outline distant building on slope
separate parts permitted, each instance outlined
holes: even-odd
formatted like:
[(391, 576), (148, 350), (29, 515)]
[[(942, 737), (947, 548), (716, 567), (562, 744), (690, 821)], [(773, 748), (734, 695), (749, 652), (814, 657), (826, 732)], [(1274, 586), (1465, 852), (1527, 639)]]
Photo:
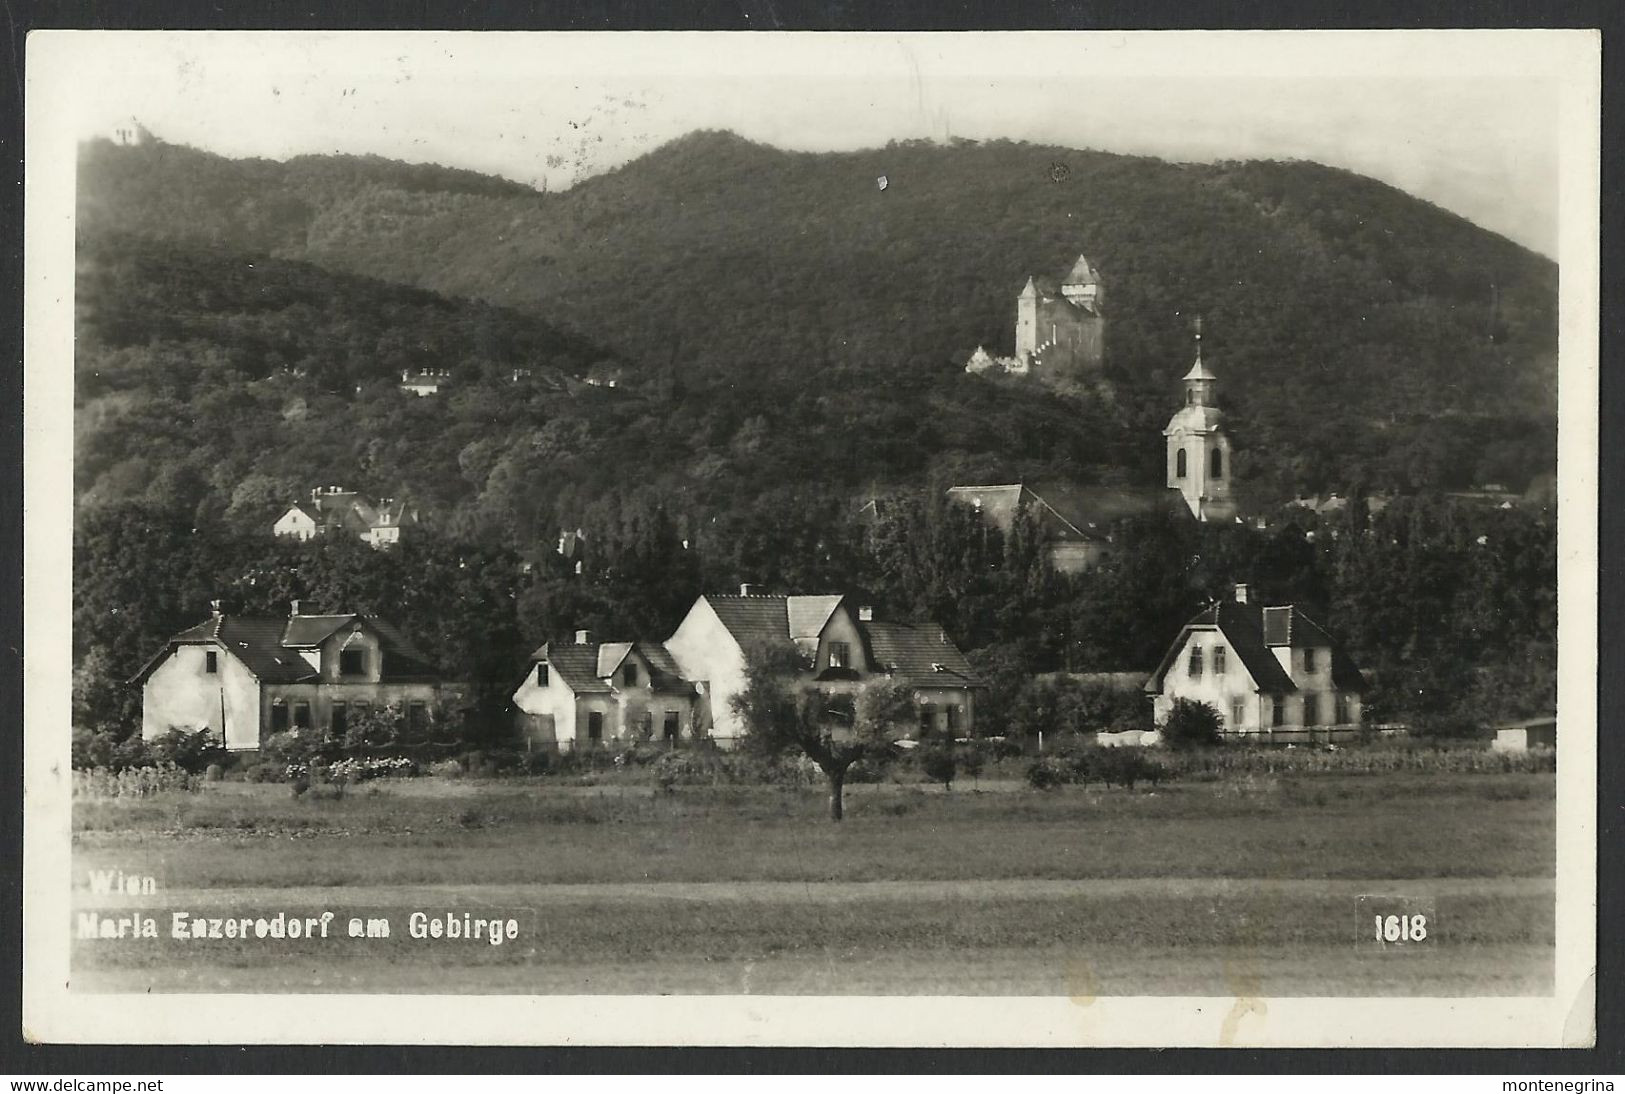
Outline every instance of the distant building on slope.
[(399, 542), (402, 527), (418, 525), (420, 518), (416, 509), (392, 498), (374, 499), (337, 485), (313, 488), (309, 502), (295, 502), (273, 524), (273, 535), (306, 541), (337, 530), (353, 534), (373, 547), (387, 547)]
[(967, 373), (1000, 373), (1032, 377), (1053, 385), (1079, 381), (1099, 372), (1104, 362), (1105, 317), (1103, 311), (1103, 283), (1086, 256), (1080, 254), (1069, 272), (1058, 282), (1050, 278), (1030, 276), (1017, 298), (1014, 357), (996, 357), (980, 345), (965, 366)]
[(426, 369), (406, 370), (401, 373), (400, 389), (405, 393), (421, 396), (438, 395), (442, 388), (450, 383), (452, 374), (449, 369)]
[(969, 485), (952, 487), (947, 492), (950, 500), (970, 508), (984, 522), (1007, 537), (1013, 529), (1018, 515), (1025, 511), (1033, 517), (1036, 530), (1044, 545), (1045, 556), (1051, 568), (1060, 573), (1079, 573), (1095, 568), (1109, 553), (1108, 538), (1103, 529), (1080, 527), (1023, 483), (1000, 485)]
[(155, 143), (156, 139), (151, 131), (132, 116), (115, 125), (108, 133), (108, 137), (114, 144), (126, 146), (140, 146)]

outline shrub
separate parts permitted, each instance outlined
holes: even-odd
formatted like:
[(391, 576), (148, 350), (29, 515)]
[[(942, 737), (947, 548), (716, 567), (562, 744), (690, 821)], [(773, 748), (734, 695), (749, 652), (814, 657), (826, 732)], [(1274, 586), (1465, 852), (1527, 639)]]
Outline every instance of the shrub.
[(946, 790), (951, 790), (952, 784), (959, 767), (958, 758), (953, 747), (945, 745), (934, 745), (919, 749), (918, 759), (921, 770), (929, 780), (942, 783)]
[(117, 744), (110, 732), (80, 727), (75, 727), (72, 733), (71, 744), (71, 766), (76, 770), (88, 770), (99, 768), (115, 770), (114, 754)]
[(154, 739), (148, 747), (150, 754), (157, 763), (172, 763), (190, 773), (201, 773), (210, 765), (224, 757), (224, 751), (213, 731), (207, 729), (191, 730), (172, 728), (166, 733)]
[(962, 773), (977, 780), (984, 769), (985, 759), (985, 750), (977, 743), (973, 742), (971, 746), (963, 749), (959, 756), (959, 768)]
[(243, 777), (247, 782), (259, 784), (283, 781), (286, 775), (285, 766), (266, 762), (260, 762), (249, 765), (243, 769)]
[(205, 781), (210, 782), (218, 782), (222, 780), (224, 771), (222, 765), (218, 763), (210, 763), (205, 770)]
[(1054, 756), (1041, 756), (1030, 763), (1026, 772), (1027, 781), (1034, 789), (1049, 790), (1064, 785), (1074, 780), (1074, 769), (1066, 759)]
[(1222, 723), (1221, 715), (1211, 704), (1194, 700), (1176, 699), (1166, 718), (1159, 727), (1168, 746), (1177, 749), (1213, 745), (1219, 742)]
[(461, 778), (465, 772), (461, 763), (453, 759), (448, 759), (434, 763), (430, 767), (430, 774), (436, 777), (451, 779)]
[(280, 764), (308, 764), (312, 758), (319, 755), (324, 742), (313, 733), (293, 731), (270, 734), (262, 744), (261, 755), (267, 761)]

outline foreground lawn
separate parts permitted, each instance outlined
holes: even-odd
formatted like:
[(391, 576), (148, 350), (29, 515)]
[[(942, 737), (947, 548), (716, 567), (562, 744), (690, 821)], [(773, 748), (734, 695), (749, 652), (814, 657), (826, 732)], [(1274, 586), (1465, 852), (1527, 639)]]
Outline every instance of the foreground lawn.
[[(831, 825), (818, 792), (754, 788), (569, 787), (547, 782), (445, 782), (429, 779), (363, 788), (340, 800), (291, 799), (285, 787), (211, 784), (199, 795), (75, 804), (75, 905), (117, 915), (141, 909), (164, 921), (157, 940), (78, 942), (72, 967), (76, 988), (125, 991), (340, 991), (561, 994), (620, 993), (1399, 995), (1543, 994), (1551, 990), (1555, 824), (1552, 775), (1389, 775), (1183, 783), (1152, 790), (927, 789), (886, 784), (851, 788), (848, 821)], [(275, 941), (168, 939), (170, 910), (205, 916), (336, 914), (333, 938)], [(1355, 946), (1369, 928), (1355, 903), (1366, 892), (1430, 901), (1435, 925), (1428, 946), (1377, 954)], [(409, 938), (410, 913), (463, 911), (518, 921), (516, 939), (502, 944)], [(85, 884), (91, 868), (153, 874), (159, 891), (135, 898), (91, 894)], [(389, 920), (390, 938), (347, 938), (342, 926), (349, 916)]]
[(849, 818), (841, 825), (826, 821), (819, 793), (768, 788), (570, 788), (537, 783), (413, 781), (367, 785), (338, 800), (291, 799), (285, 787), (211, 783), (203, 793), (164, 799), (75, 803), (75, 883), (83, 883), (83, 866), (152, 874), (165, 889), (235, 886), (770, 880), (830, 881), (1120, 877), (1381, 878), (1473, 876), (1550, 877), (1556, 865), (1553, 775), (1396, 775), (1174, 784), (1154, 791), (1083, 790), (983, 792), (885, 785), (849, 787)]

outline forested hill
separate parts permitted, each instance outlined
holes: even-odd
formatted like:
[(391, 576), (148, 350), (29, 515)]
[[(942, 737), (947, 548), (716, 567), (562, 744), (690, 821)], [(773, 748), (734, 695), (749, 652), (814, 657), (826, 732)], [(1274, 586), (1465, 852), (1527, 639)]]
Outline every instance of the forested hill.
[[(1079, 252), (1087, 253), (1105, 277), (1113, 422), (1130, 436), (1162, 424), (1190, 357), (1190, 317), (1200, 312), (1242, 463), (1267, 495), (1300, 489), (1453, 487), (1487, 479), (1519, 486), (1554, 466), (1556, 266), (1504, 239), (1399, 191), (1359, 176), (1303, 162), (1197, 165), (1003, 142), (910, 143), (854, 153), (810, 154), (777, 151), (723, 133), (696, 133), (561, 194), (544, 194), (467, 173), (340, 157), (238, 162), (175, 146), (86, 145), (80, 176), (81, 230), (207, 241), (228, 251), (265, 253), (531, 312), (625, 357), (646, 383), (771, 385), (789, 400), (843, 376), (870, 375), (911, 413), (961, 393), (955, 374), (976, 344), (1009, 352), (1015, 295), (1029, 273), (1059, 275)], [(1128, 461), (1131, 479), (1155, 472), (1155, 442)]]

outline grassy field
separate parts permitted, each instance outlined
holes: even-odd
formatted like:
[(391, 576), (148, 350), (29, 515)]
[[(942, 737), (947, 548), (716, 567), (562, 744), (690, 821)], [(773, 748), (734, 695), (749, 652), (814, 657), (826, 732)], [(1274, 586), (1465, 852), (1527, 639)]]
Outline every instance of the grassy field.
[[(120, 914), (176, 910), (226, 917), (335, 912), (338, 936), (349, 917), (389, 919), (391, 938), (283, 940), (95, 940), (76, 945), (75, 984), (89, 990), (201, 990), (890, 994), (1237, 994), (1243, 980), (1267, 994), (1526, 994), (1551, 990), (1555, 784), (1551, 774), (1395, 775), (1251, 778), (1169, 784), (1153, 790), (1066, 789), (1042, 794), (1003, 781), (944, 790), (888, 784), (849, 787), (848, 821), (830, 825), (819, 793), (760, 787), (573, 787), (538, 781), (398, 781), (355, 787), (343, 800), (292, 798), (285, 787), (217, 783), (196, 794), (75, 803), (75, 905)], [(1431, 900), (1437, 925), (1429, 945), (1398, 954), (1361, 951), (1356, 898), (1366, 892)], [(451, 909), (518, 921), (519, 937), (502, 945), (408, 937), (407, 913)], [(95, 868), (156, 877), (157, 893), (129, 899), (92, 894), (86, 883)]]

